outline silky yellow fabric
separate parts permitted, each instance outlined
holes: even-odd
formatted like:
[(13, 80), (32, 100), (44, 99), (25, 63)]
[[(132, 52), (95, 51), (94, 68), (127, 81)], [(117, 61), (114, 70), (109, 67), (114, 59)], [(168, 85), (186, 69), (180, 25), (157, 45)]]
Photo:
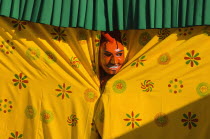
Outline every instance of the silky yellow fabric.
[(210, 114), (209, 108), (210, 104), (210, 100), (209, 96), (210, 90), (210, 80), (209, 76), (210, 70), (210, 40), (209, 27), (202, 26), (188, 28), (170, 29), (133, 30), (131, 31), (127, 31), (128, 43), (128, 49), (131, 50), (128, 54), (128, 60), (120, 72), (111, 79), (108, 82), (100, 100), (95, 119), (100, 133), (104, 139), (116, 138), (119, 139), (180, 139), (196, 139), (200, 138), (205, 139), (210, 138), (210, 124), (209, 120)]
[(205, 139), (210, 137), (209, 105), (210, 81), (209, 75), (210, 67), (210, 28), (207, 26), (199, 26), (187, 28), (136, 30), (122, 31), (122, 39), (126, 49), (126, 61), (121, 71), (107, 82), (104, 92), (99, 89), (98, 70), (98, 52), (100, 37), (100, 31), (93, 31), (77, 28), (62, 28), (40, 24), (15, 20), (10, 18), (0, 17), (0, 124), (0, 139), (92, 139), (101, 137), (105, 139), (117, 138), (124, 139), (160, 139), (164, 138), (169, 139), (177, 138), (181, 139), (196, 138), (200, 138)]
[(12, 19), (0, 17), (0, 22), (0, 68), (1, 70), (0, 79), (0, 139), (5, 139), (19, 137), (25, 139), (67, 139), (71, 138), (78, 139), (88, 138), (97, 134), (96, 130), (93, 125), (93, 118), (95, 103), (100, 96), (99, 89), (99, 83), (94, 66), (97, 49), (98, 36), (97, 34), (101, 32), (92, 31), (76, 28), (60, 28), (52, 26), (33, 23), (31, 22), (17, 21)]

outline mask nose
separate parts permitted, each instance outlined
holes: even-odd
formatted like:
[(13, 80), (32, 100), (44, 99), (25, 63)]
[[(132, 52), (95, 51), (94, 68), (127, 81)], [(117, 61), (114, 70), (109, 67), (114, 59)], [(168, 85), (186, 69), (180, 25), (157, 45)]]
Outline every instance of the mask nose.
[(111, 61), (110, 60), (111, 64), (115, 64), (113, 65), (117, 64), (118, 61), (116, 56), (112, 56)]

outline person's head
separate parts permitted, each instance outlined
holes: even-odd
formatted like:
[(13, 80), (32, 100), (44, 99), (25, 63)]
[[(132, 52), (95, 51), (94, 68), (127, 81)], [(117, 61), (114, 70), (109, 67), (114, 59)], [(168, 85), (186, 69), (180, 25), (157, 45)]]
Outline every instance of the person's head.
[(124, 62), (124, 47), (121, 42), (121, 35), (119, 31), (114, 31), (112, 32), (102, 32), (100, 44), (100, 55), (99, 62), (101, 67), (107, 74), (112, 75), (117, 74), (121, 68)]

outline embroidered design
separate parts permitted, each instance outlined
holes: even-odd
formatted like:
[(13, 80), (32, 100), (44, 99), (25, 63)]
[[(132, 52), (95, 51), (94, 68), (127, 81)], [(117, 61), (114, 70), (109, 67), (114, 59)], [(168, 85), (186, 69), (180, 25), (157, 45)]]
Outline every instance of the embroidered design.
[(127, 38), (127, 34), (125, 33), (123, 33), (121, 37), (122, 43), (124, 46), (127, 46), (128, 43)]
[(169, 36), (170, 34), (170, 30), (168, 29), (160, 29), (158, 33), (159, 40), (163, 40)]
[(139, 65), (144, 66), (144, 61), (146, 61), (145, 57), (147, 56), (142, 56), (140, 57), (132, 63), (131, 62), (131, 66), (133, 66), (138, 67)]
[(25, 108), (25, 114), (28, 119), (33, 119), (36, 115), (36, 110), (33, 106), (29, 105)]
[(44, 58), (44, 59), (46, 62), (47, 63), (52, 64), (50, 63), (55, 63), (57, 60), (56, 56), (51, 52), (50, 51), (46, 51), (45, 54), (46, 54)]
[(95, 43), (95, 44), (97, 47), (100, 46), (100, 41), (101, 37), (100, 34), (96, 34)]
[(7, 112), (11, 112), (13, 107), (12, 105), (12, 101), (11, 101), (7, 99), (2, 99), (4, 100), (0, 99), (0, 112), (7, 113)]
[(192, 68), (194, 65), (194, 63), (197, 67), (199, 63), (198, 64), (198, 60), (201, 60), (201, 58), (197, 56), (199, 56), (199, 53), (196, 53), (195, 55), (195, 50), (192, 50), (191, 53), (187, 52), (186, 55), (188, 56), (183, 58), (188, 61), (186, 61), (187, 66), (189, 63)]
[(183, 115), (184, 119), (180, 119), (182, 120), (180, 121), (184, 123), (183, 126), (187, 126), (188, 124), (188, 129), (191, 129), (193, 127), (191, 126), (196, 127), (197, 127), (196, 121), (197, 123), (198, 121), (197, 117), (196, 119), (196, 114), (192, 114), (191, 112), (187, 112), (189, 113), (187, 114), (184, 113)]
[(14, 43), (12, 41), (8, 40), (4, 41), (2, 41), (0, 45), (0, 51), (6, 54), (13, 54), (13, 50), (15, 49)]
[(41, 115), (41, 120), (42, 122), (47, 124), (51, 122), (54, 118), (54, 116), (52, 112), (47, 110), (43, 110), (40, 115)]
[(179, 31), (178, 35), (180, 36), (184, 36), (191, 35), (194, 29), (191, 27), (187, 28), (179, 28), (178, 31)]
[(113, 84), (112, 88), (115, 93), (123, 93), (126, 89), (126, 82), (123, 80), (116, 80)]
[(207, 83), (203, 82), (199, 84), (198, 85), (196, 89), (196, 90), (198, 94), (198, 95), (202, 96), (206, 96), (206, 95), (210, 94), (210, 85)]
[(77, 125), (79, 119), (77, 118), (75, 114), (71, 114), (68, 118), (67, 120), (68, 124), (68, 125), (73, 127)]
[(152, 37), (151, 36), (148, 32), (144, 32), (140, 34), (142, 35), (139, 36), (139, 44), (143, 46), (144, 46), (150, 41)]
[(84, 97), (86, 101), (90, 102), (94, 102), (98, 97), (96, 92), (92, 89), (86, 89), (84, 93)]
[(175, 80), (170, 80), (168, 85), (169, 89), (169, 92), (172, 93), (176, 94), (177, 93), (181, 93), (182, 91), (183, 86), (184, 88), (182, 80), (174, 79)]
[(18, 131), (14, 132), (12, 132), (9, 134), (13, 137), (9, 137), (8, 139), (23, 139), (23, 134), (18, 133)]
[(26, 52), (26, 56), (31, 60), (35, 60), (39, 58), (40, 57), (40, 53), (39, 49), (34, 47), (31, 47), (27, 49)]
[(14, 23), (13, 27), (16, 28), (17, 26), (18, 31), (21, 31), (22, 29), (26, 29), (25, 25), (27, 25), (27, 22), (25, 21), (16, 20), (12, 20), (13, 25)]
[(11, 80), (14, 82), (14, 86), (17, 86), (18, 85), (20, 90), (21, 88), (22, 90), (22, 85), (25, 89), (26, 87), (26, 83), (30, 83), (28, 82), (30, 81), (26, 80), (27, 76), (23, 76), (23, 75), (21, 72), (19, 75), (17, 74), (14, 75), (16, 79)]
[(132, 110), (131, 115), (127, 114), (126, 113), (127, 118), (125, 119), (123, 119), (123, 120), (128, 122), (126, 126), (130, 126), (131, 124), (132, 130), (135, 126), (135, 125), (139, 127), (140, 126), (138, 122), (143, 120), (138, 118), (140, 115), (140, 113), (139, 113), (135, 115), (133, 111)]
[(145, 80), (144, 83), (141, 83), (141, 87), (143, 92), (152, 92), (152, 90), (154, 87), (154, 83), (150, 80)]
[(161, 54), (158, 59), (158, 63), (162, 65), (165, 65), (169, 63), (171, 59), (169, 54), (167, 53), (163, 53), (165, 54)]
[(168, 123), (168, 116), (166, 114), (159, 112), (161, 113), (156, 114), (154, 120), (155, 124), (160, 127), (163, 127), (167, 125)]
[[(60, 42), (60, 41), (64, 40), (62, 41), (66, 41), (65, 38), (67, 35), (65, 33), (65, 29), (63, 29), (60, 27), (55, 27), (54, 26), (53, 31), (55, 31), (49, 34), (53, 35), (53, 39), (54, 39)], [(55, 37), (54, 38), (54, 36), (55, 36)]]
[(59, 92), (57, 95), (57, 97), (62, 96), (62, 99), (66, 98), (65, 97), (65, 95), (68, 99), (69, 98), (69, 94), (67, 93), (72, 93), (72, 91), (70, 91), (71, 86), (67, 86), (67, 88), (65, 83), (63, 83), (62, 87), (59, 83), (58, 85), (59, 89), (55, 89), (55, 91)]
[(70, 59), (70, 65), (74, 68), (79, 68), (80, 66), (80, 62), (78, 58), (77, 57), (73, 57), (73, 55)]

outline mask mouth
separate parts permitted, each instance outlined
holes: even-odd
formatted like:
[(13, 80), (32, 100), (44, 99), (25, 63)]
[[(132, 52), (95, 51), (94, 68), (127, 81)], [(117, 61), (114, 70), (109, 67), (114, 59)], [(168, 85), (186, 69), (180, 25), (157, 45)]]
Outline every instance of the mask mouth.
[(117, 69), (121, 66), (119, 64), (117, 65), (108, 65), (106, 66), (110, 69)]

